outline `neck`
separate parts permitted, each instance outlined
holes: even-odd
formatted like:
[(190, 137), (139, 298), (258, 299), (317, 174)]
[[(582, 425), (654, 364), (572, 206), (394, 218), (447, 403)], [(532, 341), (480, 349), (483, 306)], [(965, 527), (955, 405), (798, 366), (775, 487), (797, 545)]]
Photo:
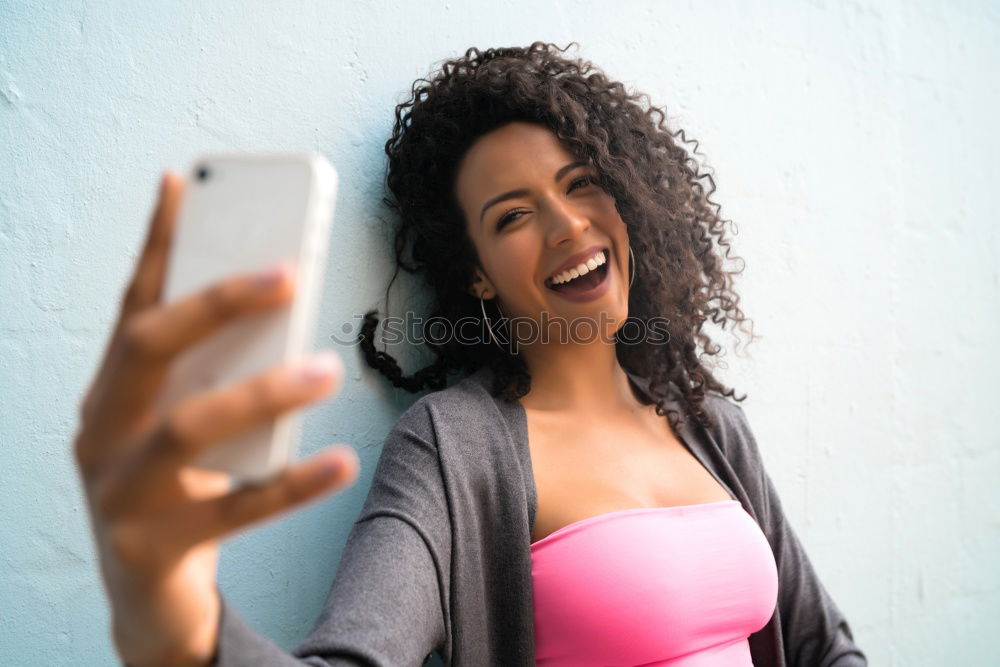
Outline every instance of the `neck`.
[(599, 342), (581, 345), (550, 344), (546, 345), (524, 346), (520, 349), (531, 377), (531, 389), (520, 401), (526, 408), (542, 411), (575, 412), (582, 414), (597, 414), (618, 411), (634, 411), (642, 407), (630, 387), (628, 377), (618, 361), (613, 343)]

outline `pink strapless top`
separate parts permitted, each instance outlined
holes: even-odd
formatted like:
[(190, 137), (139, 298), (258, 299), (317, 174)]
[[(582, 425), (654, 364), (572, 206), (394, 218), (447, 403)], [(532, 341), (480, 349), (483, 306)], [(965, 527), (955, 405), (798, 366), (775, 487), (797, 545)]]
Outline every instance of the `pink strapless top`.
[(752, 665), (747, 637), (765, 626), (772, 616), (777, 600), (778, 576), (772, 550), (756, 522), (735, 499), (709, 503), (655, 508), (635, 508), (606, 513), (569, 524), (531, 545), (536, 656), (537, 665), (556, 666), (732, 667)]

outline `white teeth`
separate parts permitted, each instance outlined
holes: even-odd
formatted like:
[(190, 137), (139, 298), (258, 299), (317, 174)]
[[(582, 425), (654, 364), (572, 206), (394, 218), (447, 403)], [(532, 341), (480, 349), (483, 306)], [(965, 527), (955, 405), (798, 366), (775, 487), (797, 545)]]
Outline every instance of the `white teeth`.
[(567, 282), (586, 274), (607, 262), (603, 249), (585, 262), (580, 264), (576, 267), (563, 272), (551, 279), (550, 284), (555, 285)]

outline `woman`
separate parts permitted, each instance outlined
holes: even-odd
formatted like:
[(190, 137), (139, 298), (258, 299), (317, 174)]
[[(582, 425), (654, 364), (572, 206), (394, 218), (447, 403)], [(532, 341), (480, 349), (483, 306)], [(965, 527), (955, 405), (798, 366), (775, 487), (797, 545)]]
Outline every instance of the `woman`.
[[(172, 356), (239, 316), (285, 304), (293, 288), (287, 275), (239, 276), (173, 305), (158, 300), (181, 183), (168, 173), (147, 242), (101, 368), (83, 404), (75, 451), (85, 484), (113, 616), (116, 649), (128, 665), (351, 664), (412, 665), (438, 649), (447, 664), (867, 665), (845, 618), (824, 589), (784, 514), (743, 412), (696, 354), (720, 351), (700, 329), (706, 320), (745, 322), (718, 249), (730, 245), (695, 163), (664, 128), (664, 116), (584, 62), (567, 58), (554, 46), (536, 43), (525, 49), (470, 50), (415, 86), (411, 100), (397, 107), (394, 132), (387, 144), (389, 203), (401, 217), (395, 252), (400, 267), (423, 274), (435, 297), (432, 314), (456, 326), (446, 340), (431, 344), (436, 363), (407, 378), (392, 358), (374, 348), (375, 315), (369, 312), (360, 339), (367, 359), (396, 385), (413, 391), (434, 388), (403, 414), (386, 439), (368, 496), (349, 536), (324, 610), (308, 638), (290, 655), (252, 630), (219, 594), (215, 582), (219, 539), (260, 520), (354, 483), (359, 463), (350, 448), (336, 448), (288, 470), (271, 484), (229, 492), (217, 476), (188, 466), (198, 453), (229, 435), (323, 396), (340, 385), (343, 371), (336, 358), (322, 358), (303, 374), (283, 367), (225, 391), (193, 397), (159, 423), (149, 418), (152, 401)], [(472, 317), (484, 327), (480, 338), (458, 326)], [(448, 374), (466, 375), (446, 389)]]

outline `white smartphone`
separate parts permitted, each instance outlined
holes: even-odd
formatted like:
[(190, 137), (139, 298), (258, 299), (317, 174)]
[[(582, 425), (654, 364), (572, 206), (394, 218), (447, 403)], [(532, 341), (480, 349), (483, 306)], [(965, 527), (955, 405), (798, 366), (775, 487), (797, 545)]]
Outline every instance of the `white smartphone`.
[[(319, 306), (339, 176), (328, 160), (318, 153), (268, 153), (206, 154), (195, 160), (189, 169), (169, 257), (163, 295), (164, 302), (171, 302), (234, 274), (256, 272), (284, 259), (297, 266), (295, 296), (290, 304), (264, 313), (240, 318), (187, 349), (173, 362), (157, 407), (163, 413), (187, 395), (229, 385), (308, 354), (314, 340), (316, 312)], [(227, 473), (236, 484), (263, 482), (294, 460), (300, 439), (301, 409), (296, 409), (230, 440), (212, 445), (194, 465)]]

